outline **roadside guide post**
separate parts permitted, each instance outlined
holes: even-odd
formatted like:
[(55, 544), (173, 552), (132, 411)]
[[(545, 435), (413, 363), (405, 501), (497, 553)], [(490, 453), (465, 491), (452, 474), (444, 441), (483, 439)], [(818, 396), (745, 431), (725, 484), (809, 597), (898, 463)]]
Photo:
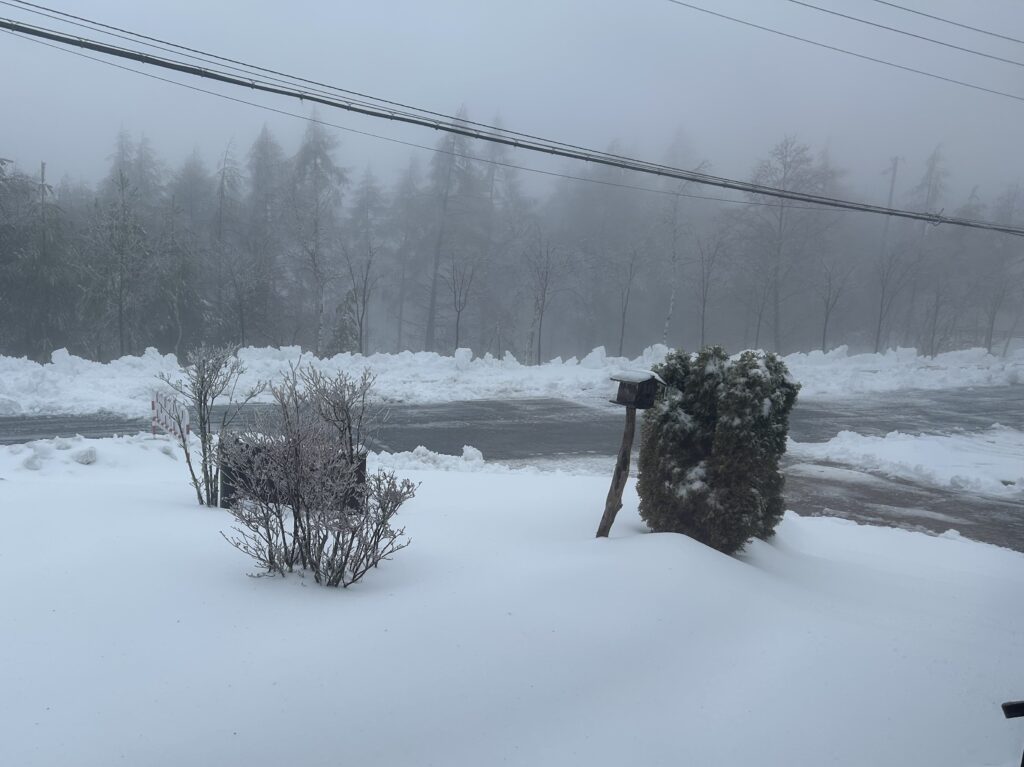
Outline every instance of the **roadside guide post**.
[(609, 401), (626, 407), (626, 416), (625, 427), (610, 488), (596, 537), (607, 537), (617, 514), (622, 506), (622, 495), (629, 473), (631, 454), (635, 431), (636, 409), (647, 409), (653, 406), (659, 384), (665, 383), (655, 372), (644, 370), (642, 371), (626, 371), (611, 376), (611, 380), (619, 382), (616, 398)]
[(152, 420), (151, 427), (152, 435), (156, 436), (158, 428), (174, 437), (182, 444), (186, 443), (190, 433), (190, 416), (189, 409), (184, 405), (171, 393), (154, 390), (151, 401)]

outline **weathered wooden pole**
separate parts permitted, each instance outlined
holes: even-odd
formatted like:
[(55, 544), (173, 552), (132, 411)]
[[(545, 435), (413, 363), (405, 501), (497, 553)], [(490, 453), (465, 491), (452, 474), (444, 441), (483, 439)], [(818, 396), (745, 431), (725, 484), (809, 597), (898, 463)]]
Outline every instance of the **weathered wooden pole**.
[(622, 496), (629, 474), (632, 446), (634, 438), (636, 419), (636, 408), (632, 406), (627, 406), (625, 428), (603, 514), (595, 537), (607, 537), (617, 514), (622, 506)]

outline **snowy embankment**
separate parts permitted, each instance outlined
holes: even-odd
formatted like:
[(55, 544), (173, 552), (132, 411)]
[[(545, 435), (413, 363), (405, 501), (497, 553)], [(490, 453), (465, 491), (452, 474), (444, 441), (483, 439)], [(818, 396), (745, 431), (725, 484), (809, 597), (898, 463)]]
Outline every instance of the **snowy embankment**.
[[(301, 354), (299, 348), (247, 348), (239, 352), (248, 369), (244, 383), (281, 378), (290, 363), (309, 362), (328, 372), (343, 370), (356, 375), (368, 367), (377, 375), (376, 393), (389, 400), (415, 403), (497, 398), (553, 397), (604, 405), (609, 395), (608, 375), (627, 367), (648, 368), (664, 359), (667, 348), (656, 344), (634, 359), (607, 356), (601, 347), (581, 359), (557, 359), (540, 366), (523, 365), (509, 355), (500, 360), (487, 355), (474, 358), (467, 348), (450, 357), (427, 352), (362, 355), (341, 354), (324, 360)], [(180, 366), (173, 355), (161, 355), (152, 349), (138, 357), (126, 357), (104, 364), (81, 359), (61, 350), (53, 353), (51, 362), (43, 365), (20, 358), (0, 357), (0, 415), (29, 414), (78, 414), (105, 411), (131, 417), (145, 417), (158, 373), (180, 376)], [(801, 398), (837, 397), (866, 392), (881, 392), (917, 388), (933, 389), (1013, 384), (1024, 380), (1024, 348), (1005, 359), (975, 349), (922, 358), (909, 348), (878, 354), (849, 355), (845, 346), (828, 353), (797, 353), (784, 357), (792, 375), (802, 384)]]
[(999, 425), (980, 432), (943, 435), (912, 435), (894, 432), (878, 437), (843, 431), (829, 441), (818, 443), (804, 443), (789, 441), (787, 453), (797, 460), (833, 462), (919, 483), (986, 495), (1024, 498), (1024, 432)]
[(423, 484), (400, 516), (413, 544), (352, 589), (340, 593), (288, 580), (246, 578), (250, 562), (219, 538), (231, 521), (225, 512), (198, 508), (169, 440), (143, 438), (54, 440), (0, 449), (0, 580), (4, 585), (4, 651), (0, 656), (0, 763), (22, 767), (209, 764), (398, 765), (727, 765), (1016, 765), (1024, 728), (1002, 718), (999, 703), (1024, 696), (1024, 555), (988, 545), (789, 514), (771, 545), (755, 541), (740, 558), (728, 558), (677, 534), (643, 534), (631, 484), (611, 540), (592, 538), (607, 489), (607, 478), (490, 473), (475, 454), (445, 461), (425, 453), (401, 457), (402, 473)]

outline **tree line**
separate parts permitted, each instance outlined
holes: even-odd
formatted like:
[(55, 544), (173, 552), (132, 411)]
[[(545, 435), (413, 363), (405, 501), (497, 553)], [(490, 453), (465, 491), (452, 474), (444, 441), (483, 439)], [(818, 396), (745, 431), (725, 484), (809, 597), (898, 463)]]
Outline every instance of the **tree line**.
[[(924, 355), (977, 344), (1001, 352), (1022, 329), (1024, 242), (1011, 236), (833, 210), (754, 195), (726, 203), (694, 185), (661, 182), (609, 167), (574, 169), (544, 192), (529, 194), (505, 147), (446, 134), (426, 163), (415, 156), (391, 184), (346, 165), (335, 135), (314, 119), (292, 153), (265, 126), (247, 151), (229, 144), (210, 167), (198, 151), (169, 171), (147, 139), (122, 131), (116, 138), (105, 178), (96, 185), (48, 180), (45, 165), (29, 173), (0, 158), (0, 353), (46, 361), (58, 347), (101, 362), (151, 347), (180, 356), (200, 343), (263, 346), (298, 345), (318, 355), (428, 350), (449, 353), (460, 347), (536, 363), (605, 346), (611, 354), (634, 354), (654, 342), (690, 347), (712, 343), (787, 352), (848, 344), (858, 352), (913, 345)], [(890, 203), (1019, 225), (1024, 222), (1024, 190), (1016, 184), (987, 199), (976, 189), (964, 200), (950, 199), (948, 173), (939, 147), (912, 176), (894, 159)], [(857, 198), (828, 156), (790, 136), (782, 139), (752, 171), (750, 180), (788, 190)], [(696, 166), (678, 141), (665, 152), (669, 164)]]

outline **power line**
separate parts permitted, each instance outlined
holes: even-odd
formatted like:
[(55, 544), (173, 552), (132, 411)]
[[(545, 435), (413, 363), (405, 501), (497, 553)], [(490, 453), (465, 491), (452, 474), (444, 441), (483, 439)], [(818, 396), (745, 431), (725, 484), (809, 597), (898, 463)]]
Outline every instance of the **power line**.
[[(23, 40), (157, 81), (225, 100), (342, 131), (420, 150), (462, 158), (496, 166), (549, 177), (654, 194), (730, 204), (760, 207), (779, 207), (780, 203), (754, 200), (745, 200), (688, 193), (680, 190), (661, 189), (545, 170), (480, 156), (455, 151), (381, 135), (332, 122), (213, 91), (150, 73), (14, 32), (0, 29), (0, 31)], [(807, 210), (825, 212), (828, 208), (818, 205), (788, 205), (789, 209)], [(855, 212), (847, 209), (839, 212)]]
[(990, 222), (916, 211), (904, 210), (739, 181), (629, 158), (623, 158), (589, 150), (570, 149), (555, 142), (531, 140), (475, 129), (463, 122), (448, 122), (403, 114), (342, 100), (332, 99), (307, 91), (247, 80), (213, 69), (204, 68), (134, 50), (109, 45), (86, 38), (75, 37), (51, 30), (0, 18), (0, 28), (22, 34), (203, 78), (273, 94), (294, 98), (373, 117), (425, 127), (470, 138), (615, 168), (738, 191), (821, 206), (893, 216), (936, 224), (946, 223), (964, 227), (989, 230), (1024, 236), (1024, 229)]
[[(606, 163), (614, 167), (633, 169), (641, 163), (646, 169), (681, 172), (672, 167), (556, 141), (545, 139), (514, 131), (486, 126), (458, 117), (440, 119), (426, 118), (414, 113), (382, 108), (370, 102), (347, 99), (338, 101), (317, 90), (303, 90), (287, 86), (283, 88), (250, 75), (242, 80), (213, 68), (195, 67), (178, 61), (149, 55), (134, 49), (107, 45), (88, 38), (69, 36), (51, 29), (21, 24), (7, 19), (0, 29), (14, 25), (23, 33), (116, 56), (252, 89), (287, 96), (376, 117), (412, 124), (523, 149), (528, 149), (592, 162), (615, 161)], [(695, 179), (720, 180), (716, 177), (694, 171), (688, 171)], [(474, 125), (480, 126), (487, 131), (470, 129)], [(437, 113), (421, 110), (425, 114), (433, 115)], [(586, 158), (579, 157), (577, 153), (586, 153)], [(563, 147), (575, 152), (562, 152)], [(342, 89), (334, 88), (338, 92), (347, 92)]]
[(724, 14), (678, 0), (666, 0), (673, 4), (753, 28), (860, 59), (884, 65), (945, 82), (1018, 101), (1024, 103), (1024, 96), (1014, 94), (990, 88), (882, 59), (806, 38)]
[(299, 82), (305, 86), (316, 86), (312, 92), (327, 95), (321, 88), (336, 94), (344, 94), (349, 101), (352, 96), (369, 101), (351, 101), (356, 104), (384, 105), (396, 114), (411, 116), (427, 115), (433, 118), (463, 123), (487, 130), (578, 150), (596, 153), (612, 158), (630, 160), (631, 158), (607, 152), (602, 152), (578, 145), (544, 138), (494, 125), (417, 107), (320, 82), (222, 56), (97, 21), (24, 0), (0, 0), (1, 4), (84, 28), (167, 52), (174, 48), (179, 55), (208, 64), (213, 64), (243, 73), (251, 78), (255, 72), (257, 78), (268, 75), (271, 82), (284, 83), (280, 78), (286, 78), (288, 86)]
[(960, 28), (1008, 41), (1020, 44), (1024, 44), (1024, 40), (966, 24), (942, 17), (934, 15), (915, 9), (910, 8), (885, 0), (873, 0), (874, 2), (906, 12), (941, 22)]
[(790, 3), (823, 13), (864, 24), (876, 28), (892, 32), (952, 49), (1020, 67), (1024, 67), (1024, 62), (1006, 58), (950, 43), (912, 32), (883, 24), (812, 4), (801, 0), (786, 0)]
[[(544, 139), (534, 135), (510, 130), (499, 127), (404, 104), (345, 89), (240, 61), (128, 30), (24, 0), (12, 0), (19, 6), (25, 6), (35, 13), (52, 18), (51, 13), (74, 21), (67, 22), (80, 26), (85, 24), (94, 26), (88, 28), (106, 34), (121, 33), (112, 35), (127, 40), (123, 35), (128, 35), (146, 42), (141, 43), (168, 52), (167, 46), (184, 52), (187, 57), (211, 64), (213, 60), (241, 66), (246, 69), (239, 69), (233, 66), (228, 68), (243, 72), (251, 78), (253, 72), (269, 73), (296, 82), (315, 85), (337, 93), (355, 95), (373, 102), (412, 111), (396, 113), (408, 116), (428, 115), (463, 124), (472, 125), (502, 134), (540, 141), (548, 145), (555, 144), (559, 146), (634, 163), (634, 159), (607, 152), (599, 152), (578, 145)], [(0, 0), (0, 3), (14, 7), (9, 0)], [(271, 81), (278, 83), (284, 82), (276, 77), (270, 77)], [(705, 178), (726, 181), (716, 177), (703, 175)], [(667, 168), (651, 163), (646, 163), (651, 167)], [(325, 95), (324, 91), (314, 90), (313, 92)], [(367, 102), (356, 102), (357, 105), (367, 105)], [(106, 33), (102, 30), (113, 30)]]
[[(543, 139), (534, 135), (523, 133), (415, 107), (345, 89), (243, 62), (236, 59), (231, 59), (125, 29), (71, 14), (24, 0), (13, 0), (17, 5), (39, 10), (30, 11), (51, 18), (55, 18), (44, 11), (74, 20), (66, 23), (83, 22), (75, 25), (80, 26), (84, 24), (94, 25), (102, 34), (113, 34), (101, 31), (105, 29), (120, 33), (113, 36), (125, 39), (122, 35), (128, 35), (153, 43), (144, 42), (143, 44), (166, 51), (168, 46), (205, 57), (197, 59), (206, 63), (211, 63), (210, 59), (236, 64), (248, 68), (243, 70), (233, 66), (228, 68), (250, 75), (252, 71), (267, 72), (299, 82), (312, 84), (326, 88), (338, 93), (353, 94), (377, 103), (400, 107), (421, 114), (425, 114), (468, 125), (473, 125), (508, 136), (517, 136), (542, 142), (546, 145), (555, 145), (585, 152), (592, 156), (596, 154), (608, 158), (630, 162), (638, 162), (637, 160), (608, 152), (599, 152), (577, 145)], [(732, 180), (694, 173), (710, 181), (727, 182)], [(648, 167), (670, 170), (676, 169), (645, 162)], [(408, 112), (397, 113), (413, 117), (418, 116)], [(368, 102), (351, 102), (364, 107)], [(1, 4), (12, 5), (8, 0), (0, 0)], [(324, 91), (315, 90), (313, 92), (324, 96)], [(279, 83), (284, 82), (275, 77), (270, 79)], [(198, 58), (184, 54), (190, 58)]]

